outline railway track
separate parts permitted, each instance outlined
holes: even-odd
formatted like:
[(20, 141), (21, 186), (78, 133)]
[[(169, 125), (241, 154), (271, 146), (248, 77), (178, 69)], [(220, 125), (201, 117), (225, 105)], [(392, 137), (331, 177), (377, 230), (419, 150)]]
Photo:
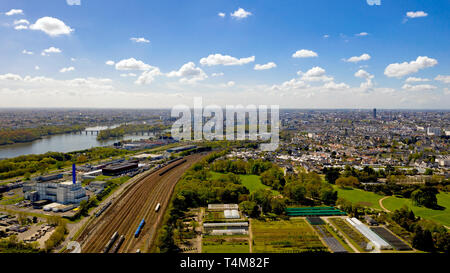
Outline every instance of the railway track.
[[(193, 164), (201, 159), (204, 155), (197, 154), (185, 157), (186, 161), (175, 168), (169, 169), (180, 162), (174, 162), (159, 170), (136, 182), (124, 191), (102, 215), (88, 225), (79, 237), (78, 241), (82, 247), (82, 252), (87, 253), (100, 253), (111, 237), (116, 231), (125, 237), (125, 239), (116, 252), (123, 253), (135, 252), (143, 246), (147, 249), (154, 239), (154, 235), (160, 223), (165, 210), (170, 200), (171, 194), (176, 184), (183, 173)], [(146, 222), (138, 238), (133, 237), (136, 229), (143, 218)], [(156, 213), (155, 208), (158, 203), (161, 203), (161, 209)]]

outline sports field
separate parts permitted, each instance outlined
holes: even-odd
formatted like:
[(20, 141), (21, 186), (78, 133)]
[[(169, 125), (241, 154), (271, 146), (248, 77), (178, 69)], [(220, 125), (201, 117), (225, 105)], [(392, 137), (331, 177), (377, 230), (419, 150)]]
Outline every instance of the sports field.
[(419, 216), (425, 219), (429, 219), (439, 223), (448, 227), (450, 227), (450, 193), (439, 193), (437, 196), (438, 201), (438, 205), (439, 205), (445, 208), (444, 210), (433, 210), (428, 208), (415, 206), (412, 203), (410, 199), (394, 197), (389, 197), (383, 201), (383, 205), (387, 210), (393, 211), (402, 207), (406, 205), (408, 207), (414, 212), (416, 216)]

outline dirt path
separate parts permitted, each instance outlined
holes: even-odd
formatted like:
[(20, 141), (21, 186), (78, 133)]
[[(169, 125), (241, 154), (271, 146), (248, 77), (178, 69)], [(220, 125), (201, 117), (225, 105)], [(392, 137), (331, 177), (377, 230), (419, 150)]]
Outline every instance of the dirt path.
[(383, 206), (383, 201), (391, 196), (387, 196), (385, 197), (384, 197), (379, 200), (379, 204), (380, 206), (385, 212), (390, 213), (390, 211)]
[(198, 253), (202, 253), (202, 246), (203, 228), (203, 220), (205, 208), (200, 208), (199, 216), (198, 222), (199, 224), (197, 232), (200, 232), (200, 235), (197, 236), (197, 245)]

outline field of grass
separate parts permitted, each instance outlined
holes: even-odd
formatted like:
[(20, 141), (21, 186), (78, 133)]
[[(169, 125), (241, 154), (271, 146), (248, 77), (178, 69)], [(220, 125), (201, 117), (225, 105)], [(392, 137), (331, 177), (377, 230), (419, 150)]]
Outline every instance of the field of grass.
[(328, 252), (328, 249), (323, 244), (312, 228), (302, 219), (292, 219), (288, 221), (271, 221), (267, 222), (254, 220), (252, 221), (253, 241), (253, 253), (296, 253), (320, 251)]
[(410, 199), (394, 197), (389, 197), (383, 201), (383, 205), (387, 210), (393, 211), (402, 207), (406, 205), (408, 207), (414, 212), (416, 216), (419, 216), (425, 219), (429, 219), (446, 226), (450, 227), (450, 193), (439, 193), (437, 196), (438, 201), (438, 205), (446, 208), (443, 210), (433, 210), (428, 208), (415, 206), (412, 203)]
[[(270, 187), (263, 184), (262, 183), (260, 179), (260, 176), (254, 175), (239, 175), (241, 179), (242, 183), (250, 192), (251, 193), (257, 190), (262, 189), (270, 189)], [(218, 177), (225, 175), (220, 173), (214, 172), (209, 172), (212, 174), (212, 178), (220, 178)], [(276, 191), (272, 191), (276, 194), (280, 194)]]
[(381, 208), (379, 205), (379, 200), (385, 196), (383, 196), (379, 195), (372, 192), (370, 192), (358, 189), (343, 189), (337, 186), (333, 185), (334, 189), (338, 191), (338, 197), (341, 197), (355, 204), (358, 204), (364, 207), (368, 207), (381, 210)]
[(248, 237), (236, 236), (204, 236), (202, 240), (202, 253), (249, 253)]

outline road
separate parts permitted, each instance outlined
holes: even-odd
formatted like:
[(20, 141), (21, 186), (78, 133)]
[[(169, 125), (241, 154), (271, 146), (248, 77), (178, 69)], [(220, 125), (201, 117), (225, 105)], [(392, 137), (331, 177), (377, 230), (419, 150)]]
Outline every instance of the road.
[[(162, 218), (170, 200), (174, 188), (179, 179), (186, 170), (193, 164), (201, 159), (205, 155), (195, 154), (184, 158), (188, 161), (160, 176), (163, 171), (183, 161), (175, 162), (151, 174), (127, 188), (101, 216), (86, 227), (78, 239), (83, 253), (101, 253), (103, 249), (116, 230), (121, 235), (125, 235), (125, 240), (119, 249), (118, 253), (133, 253), (140, 249), (144, 251), (151, 248), (157, 230), (161, 223)], [(138, 238), (134, 238), (134, 233), (143, 218), (146, 222)], [(155, 208), (158, 203), (162, 203), (159, 212), (155, 212)]]
[(389, 196), (385, 196), (387, 197), (384, 197), (379, 200), (379, 204), (380, 206), (385, 212), (390, 213), (390, 211), (383, 206), (383, 201), (388, 198), (389, 198)]

